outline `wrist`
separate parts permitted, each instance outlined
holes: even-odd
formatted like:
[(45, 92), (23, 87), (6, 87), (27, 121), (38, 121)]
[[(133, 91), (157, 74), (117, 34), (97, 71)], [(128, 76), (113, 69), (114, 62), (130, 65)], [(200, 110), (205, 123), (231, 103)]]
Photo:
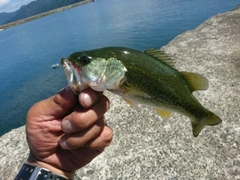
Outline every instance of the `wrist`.
[(50, 171), (55, 174), (67, 179), (73, 179), (74, 177), (75, 171), (66, 171), (58, 168), (45, 162), (35, 159), (33, 156), (29, 155), (28, 159), (26, 163), (27, 164), (34, 166), (40, 167), (41, 168), (46, 169)]
[(43, 168), (37, 167), (39, 166), (35, 166), (25, 163), (24, 163), (21, 169), (14, 179), (15, 180), (70, 180), (68, 179), (63, 177), (55, 174), (48, 170)]

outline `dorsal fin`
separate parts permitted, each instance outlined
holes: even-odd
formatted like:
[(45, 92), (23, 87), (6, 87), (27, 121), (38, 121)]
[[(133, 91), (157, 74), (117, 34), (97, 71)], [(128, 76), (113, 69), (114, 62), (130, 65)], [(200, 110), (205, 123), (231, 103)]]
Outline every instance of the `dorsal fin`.
[(184, 77), (190, 84), (193, 89), (193, 91), (201, 90), (205, 90), (208, 89), (208, 82), (207, 78), (206, 78), (203, 76), (195, 73), (187, 72), (184, 71), (180, 73), (184, 76)]
[(175, 61), (171, 58), (163, 51), (159, 49), (154, 49), (150, 48), (152, 49), (148, 49), (143, 52), (154, 57), (163, 62), (164, 62), (170, 66), (174, 68), (175, 68)]

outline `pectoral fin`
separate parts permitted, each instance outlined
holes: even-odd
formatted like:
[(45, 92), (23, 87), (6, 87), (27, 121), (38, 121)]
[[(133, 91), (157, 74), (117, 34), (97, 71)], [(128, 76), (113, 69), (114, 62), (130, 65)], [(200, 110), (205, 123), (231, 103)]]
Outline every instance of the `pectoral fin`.
[(135, 87), (129, 86), (131, 87), (124, 86), (126, 92), (124, 93), (127, 94), (131, 94), (144, 97), (146, 98), (150, 98), (152, 97), (142, 91), (138, 91), (140, 90), (133, 88)]
[(131, 106), (136, 107), (138, 105), (136, 103), (128, 99), (124, 98), (123, 99)]
[(161, 118), (165, 120), (169, 118), (171, 116), (172, 112), (160, 109), (156, 109), (157, 113), (161, 116)]

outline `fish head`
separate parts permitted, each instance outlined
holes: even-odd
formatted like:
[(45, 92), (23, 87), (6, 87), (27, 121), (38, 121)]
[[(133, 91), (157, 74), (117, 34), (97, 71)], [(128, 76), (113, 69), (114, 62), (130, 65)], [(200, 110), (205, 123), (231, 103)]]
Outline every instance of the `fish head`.
[(72, 54), (71, 53), (70, 57), (61, 59), (61, 63), (65, 72), (67, 78), (68, 84), (72, 89), (75, 93), (79, 93), (85, 89), (89, 87), (97, 91), (103, 91), (107, 89), (106, 80), (104, 74), (106, 67), (106, 58), (103, 58), (95, 55), (90, 52), (77, 52)]

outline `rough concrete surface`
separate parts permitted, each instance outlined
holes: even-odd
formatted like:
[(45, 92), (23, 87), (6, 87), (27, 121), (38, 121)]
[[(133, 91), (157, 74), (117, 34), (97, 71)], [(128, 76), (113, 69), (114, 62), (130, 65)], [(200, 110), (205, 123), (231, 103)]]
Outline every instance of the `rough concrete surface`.
[[(106, 116), (109, 126), (114, 130), (114, 138), (112, 144), (100, 156), (95, 159), (88, 165), (77, 172), (76, 179), (81, 179), (86, 180), (91, 179), (164, 179), (174, 180), (187, 179), (240, 179), (240, 70), (240, 9), (238, 8), (233, 11), (218, 15), (209, 19), (194, 30), (188, 31), (180, 35), (163, 48), (168, 54), (176, 60), (176, 66), (179, 70), (184, 71), (196, 72), (203, 75), (209, 79), (209, 89), (206, 91), (202, 91), (194, 93), (201, 103), (207, 108), (215, 113), (222, 118), (223, 123), (217, 126), (209, 127), (205, 128), (197, 138), (193, 137), (189, 119), (179, 114), (175, 114), (167, 120), (163, 120), (151, 109), (141, 106), (134, 108), (129, 107), (121, 98), (108, 92), (105, 93), (109, 98), (111, 102), (111, 107)], [(24, 126), (6, 134), (0, 138), (0, 174), (7, 179), (12, 179), (27, 157), (28, 151), (24, 136)]]

